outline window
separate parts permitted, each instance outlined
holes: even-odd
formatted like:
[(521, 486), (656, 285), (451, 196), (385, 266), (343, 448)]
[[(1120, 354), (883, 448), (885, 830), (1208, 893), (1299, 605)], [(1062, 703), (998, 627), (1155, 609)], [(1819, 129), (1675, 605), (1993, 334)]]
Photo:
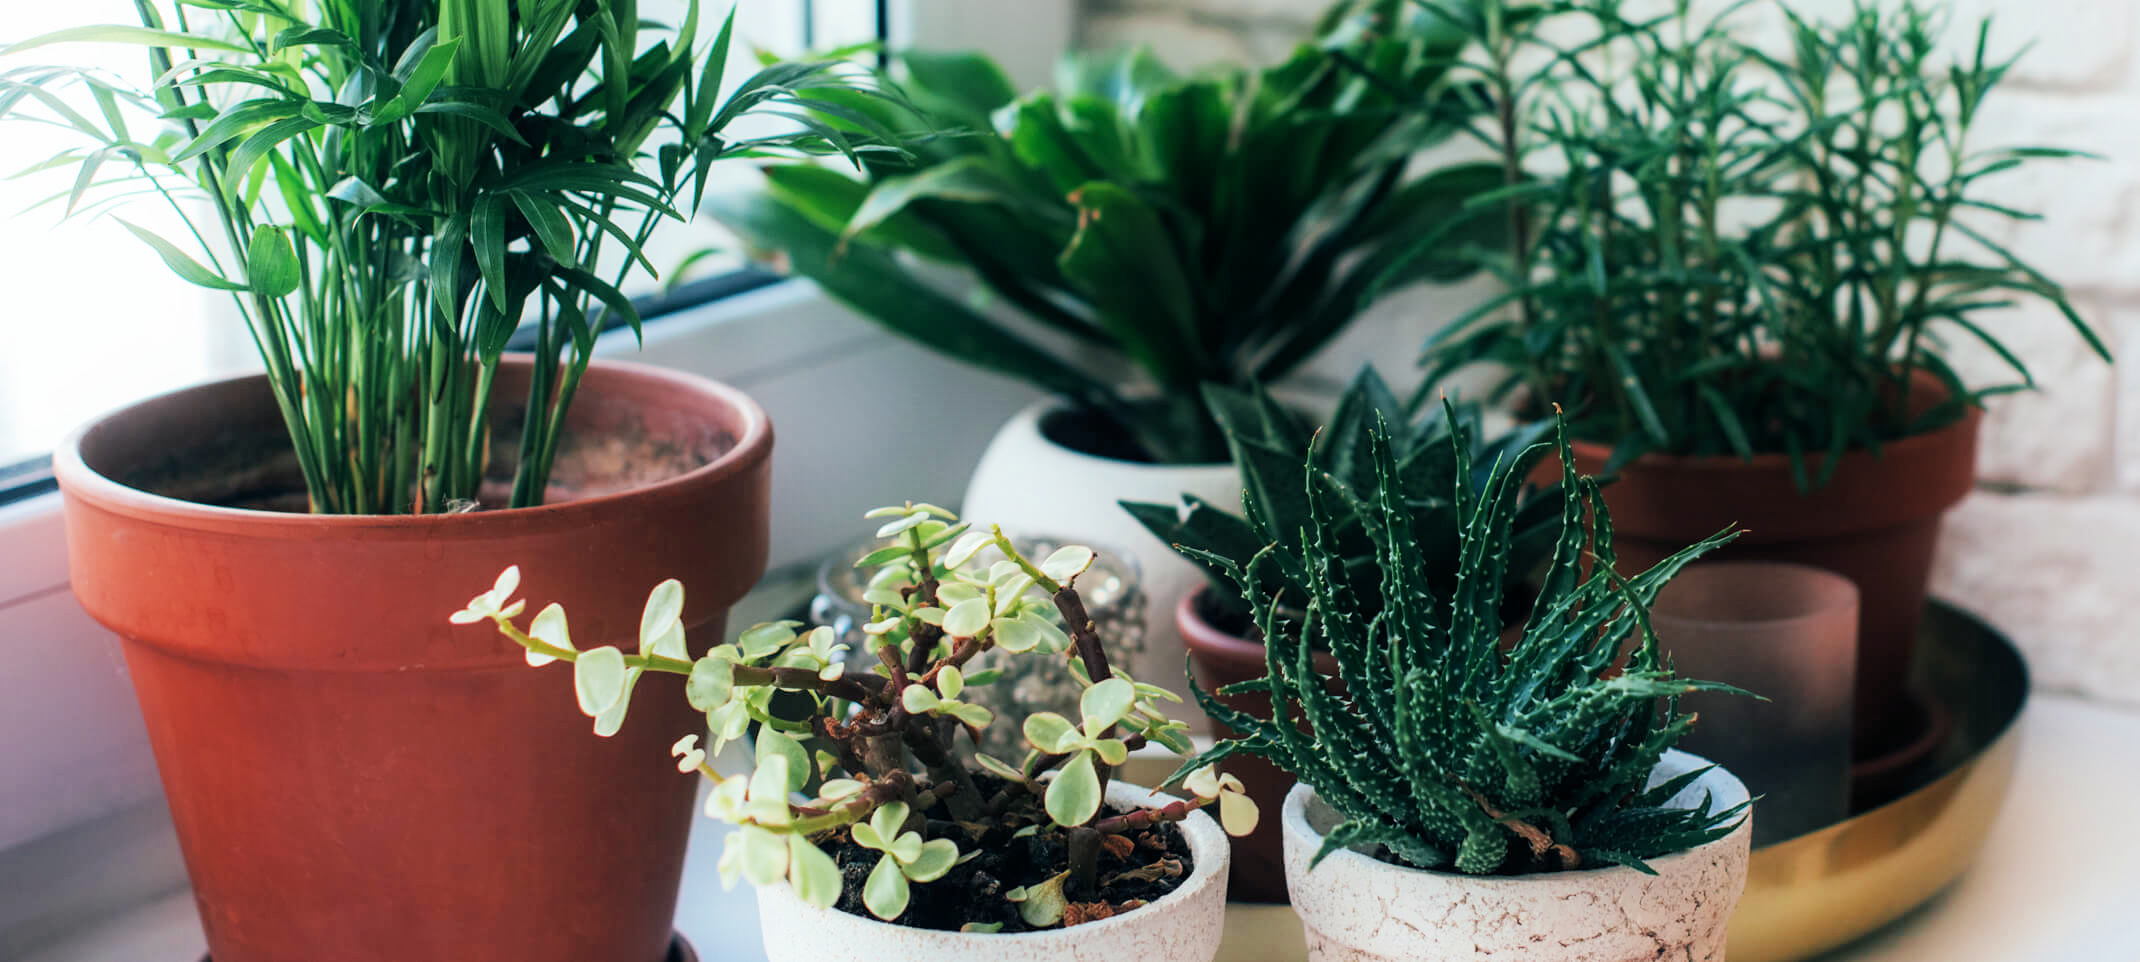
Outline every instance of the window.
[[(183, 236), (178, 219), (154, 196), (135, 198), (112, 209), (87, 204), (72, 217), (63, 216), (77, 170), (72, 164), (31, 172), (53, 155), (82, 146), (83, 137), (66, 127), (9, 121), (0, 127), (0, 176), (32, 171), (0, 183), (0, 277), (7, 280), (8, 303), (0, 327), (0, 493), (34, 476), (26, 462), (39, 461), (66, 432), (98, 414), (142, 397), (259, 367), (255, 351), (230, 299), (180, 280), (118, 222), (115, 214), (167, 237)], [(736, 40), (728, 73), (731, 85), (757, 67), (755, 51), (788, 54), (838, 48), (881, 38), (887, 0), (749, 0), (737, 6)], [(20, 4), (0, 27), (0, 43), (90, 23), (135, 23), (130, 0), (77, 0), (70, 3)], [(0, 71), (36, 62), (92, 67), (140, 82), (146, 69), (141, 47), (65, 43), (0, 61)], [(719, 229), (706, 221), (667, 225), (648, 248), (648, 259), (664, 270), (721, 239)], [(685, 0), (648, 0), (639, 6), (645, 19), (679, 23)], [(701, 285), (690, 295), (650, 305), (657, 311), (744, 286), (730, 279)], [(702, 280), (742, 267), (732, 256), (701, 261), (690, 274)], [(641, 274), (625, 286), (633, 296), (655, 296), (666, 281)], [(702, 2), (701, 44), (709, 43), (722, 2)]]

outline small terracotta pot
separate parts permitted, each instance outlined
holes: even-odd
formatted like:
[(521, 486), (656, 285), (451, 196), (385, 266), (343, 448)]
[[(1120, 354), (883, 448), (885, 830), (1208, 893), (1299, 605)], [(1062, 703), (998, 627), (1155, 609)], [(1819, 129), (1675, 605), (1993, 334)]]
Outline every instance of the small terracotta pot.
[[(588, 370), (569, 418), (557, 478), (586, 496), (542, 507), (432, 516), (327, 516), (225, 508), (166, 497), (133, 485), (178, 466), (228, 460), (243, 472), (288, 452), (288, 441), (263, 378), (243, 378), (182, 390), (122, 410), (71, 438), (54, 457), (64, 503), (73, 589), (91, 615), (119, 634), (216, 962), (587, 962), (656, 962), (666, 957), (696, 785), (667, 764), (669, 743), (704, 726), (670, 676), (649, 677), (620, 735), (598, 739), (576, 705), (570, 668), (528, 668), (520, 649), (487, 625), (453, 626), (446, 619), (511, 564), (523, 566), (522, 598), (567, 607), (577, 646), (633, 645), (647, 590), (669, 576), (687, 585), (686, 632), (698, 651), (720, 636), (727, 610), (755, 582), (766, 561), (771, 428), (759, 407), (733, 388), (654, 368), (601, 362)], [(510, 360), (498, 376), (495, 409), (524, 396), (527, 362)], [(629, 456), (635, 449), (685, 453), (699, 466), (668, 472)], [(492, 430), (509, 430), (515, 412), (505, 411)]]
[[(1921, 741), (1928, 722), (1910, 691), (1910, 669), (1941, 518), (1973, 488), (1981, 412), (1972, 407), (1963, 418), (1941, 429), (1881, 445), (1879, 456), (1863, 449), (1846, 452), (1828, 484), (1806, 493), (1797, 490), (1787, 455), (1689, 457), (1647, 454), (1624, 466), (1605, 492), (1623, 574), (1639, 572), (1685, 546), (1733, 525), (1747, 533), (1709, 559), (1789, 562), (1832, 570), (1850, 578), (1860, 590), (1854, 757), (1861, 763), (1876, 762)], [(1601, 473), (1612, 445), (1578, 441), (1573, 446), (1579, 471)], [(1807, 469), (1817, 475), (1823, 458), (1810, 456)], [(1933, 380), (1922, 390), (1941, 390)]]
[[(928, 960), (932, 962), (1143, 962), (1211, 962), (1217, 955), (1224, 926), (1229, 840), (1213, 819), (1198, 810), (1179, 823), (1193, 862), (1189, 876), (1176, 889), (1155, 902), (1106, 919), (1055, 930), (1007, 934), (968, 933), (907, 927), (808, 904), (783, 883), (756, 889), (762, 938), (769, 962), (888, 962), (892, 960)], [(1170, 798), (1116, 780), (1108, 785), (1107, 801), (1122, 807), (1162, 804)]]
[[(1310, 962), (1443, 962), (1450, 959), (1505, 958), (1537, 962), (1650, 962), (1661, 959), (1719, 962), (1725, 958), (1726, 925), (1744, 887), (1750, 851), (1751, 819), (1723, 838), (1697, 848), (1648, 860), (1655, 876), (1624, 867), (1518, 876), (1474, 876), (1401, 867), (1350, 849), (1337, 850), (1310, 869), (1310, 861), (1339, 817), (1303, 783), (1287, 794), (1282, 813), (1286, 868), (1295, 910), (1304, 926)], [(1711, 770), (1674, 801), (1690, 807), (1701, 804), (1704, 790), (1712, 793), (1710, 805), (1728, 808), (1749, 798), (1745, 787), (1721, 768)], [(1652, 783), (1707, 764), (1693, 755), (1669, 752), (1652, 776)]]
[[(1220, 768), (1240, 778), (1248, 795), (1266, 815), (1250, 835), (1233, 840), (1233, 864), (1229, 887), (1234, 901), (1284, 904), (1288, 899), (1284, 873), (1283, 840), (1279, 824), (1267, 814), (1277, 812), (1297, 779), (1262, 757), (1238, 753), (1220, 763)], [(1181, 599), (1175, 608), (1178, 630), (1189, 652), (1197, 685), (1209, 693), (1224, 686), (1262, 678), (1267, 674), (1266, 648), (1261, 641), (1239, 637), (1215, 626), (1201, 616), (1197, 608), (1211, 589), (1204, 587)], [(1266, 719), (1272, 711), (1269, 696), (1262, 694), (1218, 696), (1224, 705)], [(1326, 676), (1334, 677), (1339, 667), (1329, 653), (1316, 654), (1316, 668)], [(1239, 735), (1213, 720), (1213, 735), (1222, 739)]]

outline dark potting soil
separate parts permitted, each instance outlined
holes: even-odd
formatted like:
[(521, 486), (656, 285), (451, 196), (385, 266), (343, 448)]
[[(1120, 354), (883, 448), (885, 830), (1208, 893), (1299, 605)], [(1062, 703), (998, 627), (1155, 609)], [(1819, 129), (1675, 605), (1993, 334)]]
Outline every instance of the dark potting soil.
[(1041, 418), (1038, 428), (1043, 437), (1067, 449), (1090, 456), (1145, 465), (1156, 460), (1114, 420), (1099, 412), (1081, 408), (1067, 408), (1051, 411)]
[[(159, 460), (134, 466), (116, 479), (128, 486), (187, 502), (252, 510), (303, 513), (311, 510), (299, 464), (289, 438), (278, 430), (230, 431), (204, 438), (185, 450)], [(602, 431), (563, 433), (542, 503), (555, 504), (637, 488), (690, 472), (721, 457), (734, 447), (738, 439), (724, 431), (657, 430), (634, 418), (608, 418)], [(475, 503), (456, 506), (455, 511), (503, 509), (510, 503), (523, 420), (518, 411), (509, 411), (493, 420), (485, 477)]]
[[(963, 855), (977, 852), (935, 882), (912, 884), (910, 905), (894, 924), (918, 928), (956, 931), (968, 923), (1001, 923), (1004, 934), (1034, 930), (1019, 917), (1018, 904), (1004, 898), (1010, 890), (1043, 882), (1068, 869), (1064, 833), (1050, 825), (1037, 796), (1026, 794), (1002, 818), (986, 824), (952, 822), (940, 803), (926, 813), (925, 838), (952, 838)], [(1167, 823), (1150, 830), (1115, 836), (1100, 856), (1097, 893), (1071, 891), (1065, 926), (1108, 917), (1154, 902), (1177, 888), (1195, 869), (1186, 839), (1175, 824)], [(845, 884), (837, 908), (850, 914), (874, 919), (862, 903), (863, 884), (883, 853), (856, 845), (843, 828), (835, 837), (816, 839), (842, 869)], [(1036, 823), (1046, 827), (1023, 838), (1013, 837), (1019, 829)], [(977, 780), (993, 795), (1002, 782), (986, 777)], [(1125, 810), (1107, 804), (1101, 818)]]

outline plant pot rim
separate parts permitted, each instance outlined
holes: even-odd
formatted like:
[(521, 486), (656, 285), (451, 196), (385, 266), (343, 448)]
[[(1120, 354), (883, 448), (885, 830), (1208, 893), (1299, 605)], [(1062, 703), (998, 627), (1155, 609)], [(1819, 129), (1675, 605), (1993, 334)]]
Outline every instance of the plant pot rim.
[[(1792, 456), (1787, 452), (1757, 452), (1749, 459), (1730, 452), (1694, 455), (1665, 452), (1647, 452), (1629, 463), (1676, 471), (1724, 473), (1789, 470)], [(1964, 405), (1962, 416), (1947, 424), (1880, 444), (1877, 456), (1871, 448), (1856, 446), (1846, 448), (1842, 456), (1846, 460), (1855, 457), (1885, 460), (1910, 457), (1930, 448), (1936, 448), (1951, 444), (1956, 434), (1975, 434), (1984, 414), (1983, 406), (1974, 403)], [(1619, 442), (1570, 438), (1579, 460), (1608, 460)], [(1945, 393), (1947, 389), (1937, 378), (1920, 369), (1914, 380)], [(1827, 456), (1825, 451), (1809, 451), (1802, 456), (1809, 468), (1823, 464)]]
[[(892, 929), (900, 933), (910, 957), (924, 957), (916, 953), (983, 951), (993, 946), (1039, 949), (1070, 948), (1101, 935), (1167, 918), (1169, 914), (1215, 886), (1224, 891), (1230, 851), (1229, 841), (1215, 820), (1199, 808), (1178, 824), (1195, 863), (1187, 879), (1160, 899), (1125, 913), (1071, 927), (1013, 933), (977, 933), (910, 927), (801, 902), (786, 881), (754, 889), (759, 901), (776, 900), (786, 912), (804, 915), (825, 926), (842, 929), (864, 938), (870, 930)], [(1145, 806), (1167, 802), (1175, 797), (1118, 780), (1110, 781), (1106, 794), (1107, 801), (1122, 806)]]
[(1073, 399), (1052, 394), (1021, 408), (1005, 422), (999, 433), (1015, 430), (1031, 435), (1062, 456), (1076, 461), (1085, 467), (1079, 470), (1105, 470), (1147, 472), (1170, 472), (1222, 470), (1232, 474), (1236, 469), (1232, 460), (1188, 463), (1174, 463), (1155, 461), (1134, 461), (1093, 454), (1060, 443), (1041, 429), (1041, 421), (1053, 415), (1072, 412), (1079, 407)]
[[(291, 532), (364, 531), (375, 537), (433, 537), (444, 527), (458, 536), (482, 538), (490, 532), (521, 529), (531, 522), (570, 524), (608, 513), (636, 500), (676, 493), (744, 473), (769, 457), (774, 436), (769, 418), (755, 401), (736, 388), (688, 373), (644, 363), (596, 359), (586, 372), (594, 379), (617, 378), (672, 387), (680, 393), (693, 393), (737, 412), (742, 426), (732, 447), (703, 466), (660, 480), (559, 503), (452, 514), (313, 514), (230, 507), (186, 501), (128, 486), (88, 466), (81, 449), (102, 427), (134, 411), (176, 401), (189, 395), (231, 392), (255, 383), (265, 395), (267, 375), (260, 373), (235, 376), (180, 388), (143, 399), (102, 415), (70, 432), (52, 454), (53, 469), (67, 498), (79, 498), (124, 516), (212, 531), (258, 533), (280, 528)], [(502, 368), (528, 365), (531, 354), (506, 354)]]
[[(1201, 598), (1215, 590), (1209, 583), (1199, 586), (1181, 599), (1176, 608), (1176, 618), (1185, 646), (1196, 655), (1225, 661), (1252, 662), (1259, 668), (1267, 663), (1267, 647), (1263, 642), (1236, 635), (1212, 624), (1197, 612), (1196, 605)], [(1333, 655), (1325, 651), (1316, 651), (1313, 656), (1316, 669), (1327, 677), (1336, 677), (1340, 669)]]
[[(1587, 869), (1518, 875), (1475, 875), (1422, 869), (1385, 862), (1347, 847), (1328, 854), (1325, 863), (1335, 860), (1357, 870), (1398, 872), (1465, 882), (1490, 889), (1523, 886), (1544, 880), (1579, 883), (1604, 874), (1637, 872), (1628, 866), (1608, 865)], [(1308, 800), (1316, 794), (1312, 787), (1300, 781), (1287, 793), (1281, 813), (1284, 834), (1317, 841), (1318, 846), (1325, 836), (1310, 825), (1305, 814)], [(1721, 766), (1716, 766), (1686, 791), (1692, 792), (1706, 788), (1712, 791), (1711, 807), (1724, 810), (1750, 799), (1751, 795), (1739, 779)], [(1730, 844), (1739, 836), (1751, 837), (1752, 809), (1733, 831), (1706, 844), (1644, 860), (1662, 875), (1677, 862), (1697, 858), (1709, 847)], [(1667, 751), (1656, 770), (1678, 773), (1714, 763), (1687, 752), (1673, 749)]]

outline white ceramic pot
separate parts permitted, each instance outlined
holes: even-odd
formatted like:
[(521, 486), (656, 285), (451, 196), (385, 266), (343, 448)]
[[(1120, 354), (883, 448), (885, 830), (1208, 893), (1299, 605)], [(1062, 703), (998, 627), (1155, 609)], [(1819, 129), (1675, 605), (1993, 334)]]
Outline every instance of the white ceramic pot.
[[(1443, 962), (1447, 960), (1522, 959), (1526, 962), (1721, 962), (1725, 957), (1727, 923), (1744, 886), (1749, 853), (1751, 818), (1721, 840), (1648, 861), (1654, 876), (1623, 867), (1511, 877), (1484, 877), (1401, 868), (1353, 850), (1335, 851), (1310, 872), (1309, 861), (1340, 818), (1303, 783), (1288, 793), (1282, 812), (1286, 870), (1293, 907), (1303, 922), (1310, 962)], [(1712, 793), (1715, 806), (1730, 807), (1748, 799), (1746, 787), (1724, 770), (1715, 768), (1673, 801), (1688, 807), (1700, 804), (1703, 790)], [(1667, 755), (1651, 778), (1656, 782), (1709, 763), (1676, 750)]]
[(1157, 684), (1184, 695), (1186, 704), (1169, 707), (1176, 716), (1196, 724), (1203, 717), (1187, 694), (1184, 650), (1172, 615), (1180, 600), (1206, 581), (1201, 571), (1141, 525), (1118, 505), (1122, 500), (1174, 504), (1187, 492), (1229, 511), (1239, 512), (1240, 486), (1238, 472), (1232, 464), (1166, 465), (1123, 461), (1080, 453), (1046, 438), (1039, 427), (1044, 417), (1063, 408), (1061, 401), (1047, 400), (1021, 410), (1001, 428), (980, 459), (962, 504), (962, 517), (980, 526), (999, 524), (1010, 536), (1068, 540), (1127, 555), (1137, 570), (1145, 605), (1143, 638), (1123, 667), (1139, 681)]
[[(1227, 838), (1214, 820), (1200, 811), (1178, 824), (1189, 846), (1193, 867), (1182, 885), (1158, 901), (1114, 917), (1062, 929), (1012, 934), (974, 934), (907, 927), (811, 905), (798, 898), (786, 883), (756, 889), (762, 938), (769, 962), (1140, 962), (1211, 962), (1216, 956), (1223, 931), (1229, 849)], [(1125, 807), (1153, 804), (1154, 794), (1143, 788), (1118, 781), (1109, 784), (1107, 801)]]

